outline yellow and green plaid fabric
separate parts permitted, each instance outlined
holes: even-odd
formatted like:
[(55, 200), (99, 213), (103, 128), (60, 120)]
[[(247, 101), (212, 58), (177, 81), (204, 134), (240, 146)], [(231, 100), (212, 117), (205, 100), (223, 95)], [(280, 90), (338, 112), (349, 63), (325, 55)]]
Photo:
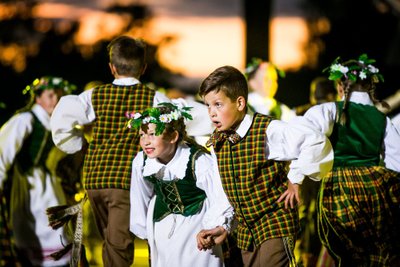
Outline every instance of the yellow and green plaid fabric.
[(399, 222), (400, 204), (400, 174), (378, 166), (371, 167), (335, 167), (328, 176), (322, 180), (321, 189), (318, 199), (318, 212), (319, 216), (318, 227), (319, 236), (322, 242), (343, 266), (379, 266), (395, 266), (391, 263), (395, 255), (399, 257), (400, 245), (400, 226)]
[(96, 122), (93, 129), (93, 138), (90, 144), (84, 165), (84, 185), (86, 189), (101, 189), (108, 188), (129, 190), (130, 186), (131, 170), (132, 160), (140, 149), (139, 142), (138, 131), (133, 129), (127, 128), (127, 122), (126, 113), (139, 112), (153, 105), (155, 91), (150, 89), (143, 85), (139, 84), (132, 86), (118, 86), (111, 84), (107, 84), (95, 88), (92, 95), (92, 103), (96, 116)]
[(214, 148), (217, 156), (219, 169), (224, 189), (231, 203), (235, 209), (239, 223), (237, 230), (237, 239), (238, 247), (244, 250), (250, 250), (254, 246), (258, 246), (265, 241), (271, 238), (290, 236), (296, 236), (298, 229), (298, 213), (297, 209), (284, 209), (284, 202), (278, 203), (277, 200), (284, 192), (287, 188), (287, 163), (268, 160), (266, 157), (266, 130), (272, 118), (259, 114), (255, 114), (252, 125), (245, 137), (233, 146), (229, 141), (225, 140), (222, 144), (217, 144)]

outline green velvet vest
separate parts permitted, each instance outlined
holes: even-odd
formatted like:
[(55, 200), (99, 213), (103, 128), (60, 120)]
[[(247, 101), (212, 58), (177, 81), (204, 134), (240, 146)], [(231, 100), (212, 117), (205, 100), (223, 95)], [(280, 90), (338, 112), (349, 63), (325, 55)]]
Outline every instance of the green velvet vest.
[(25, 139), (21, 149), (18, 153), (16, 157), (16, 161), (19, 165), (22, 171), (25, 172), (32, 170), (32, 168), (40, 166), (46, 168), (45, 164), (50, 151), (54, 146), (51, 136), (51, 132), (46, 129), (39, 120), (34, 114), (33, 112), (29, 112), (33, 115), (33, 128), (31, 134)]
[[(373, 106), (360, 104), (349, 102), (347, 110), (347, 120), (346, 125), (341, 125), (337, 122), (335, 123), (332, 134), (329, 138), (334, 150), (334, 167), (341, 166), (375, 166), (379, 165), (381, 148), (386, 126), (386, 116)], [(342, 112), (343, 102), (337, 102), (338, 117)]]
[(168, 215), (171, 214), (180, 214), (184, 216), (189, 216), (198, 213), (202, 207), (204, 200), (206, 196), (205, 192), (196, 186), (195, 165), (195, 160), (199, 152), (202, 152), (197, 148), (191, 147), (190, 154), (190, 158), (186, 168), (186, 173), (184, 178), (171, 181), (163, 181), (162, 179), (158, 179), (153, 175), (143, 177), (152, 183), (154, 187), (156, 195), (156, 199), (153, 217), (153, 221), (156, 222), (160, 221)]

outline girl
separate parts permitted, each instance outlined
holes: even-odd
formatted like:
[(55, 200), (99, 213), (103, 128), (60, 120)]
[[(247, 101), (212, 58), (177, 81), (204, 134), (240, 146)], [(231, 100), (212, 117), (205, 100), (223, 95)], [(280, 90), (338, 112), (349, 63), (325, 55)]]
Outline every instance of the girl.
[[(44, 76), (27, 86), (23, 93), (30, 93), (30, 102), (6, 122), (0, 130), (0, 196), (4, 196), (0, 210), (2, 214), (2, 219), (7, 221), (0, 224), (9, 225), (13, 232), (8, 236), (15, 247), (16, 256), (22, 266), (67, 266), (69, 261), (69, 255), (65, 255), (58, 261), (54, 261), (51, 254), (63, 249), (68, 240), (62, 227), (55, 231), (49, 226), (46, 211), (47, 207), (65, 204), (65, 196), (60, 182), (52, 170), (50, 163), (56, 162), (50, 153), (55, 148), (51, 138), (50, 125), (50, 117), (60, 97), (71, 92), (76, 87), (62, 78), (49, 76)], [(6, 260), (0, 259), (0, 266), (9, 266)], [(0, 251), (7, 251), (1, 245)], [(8, 243), (3, 239), (1, 244)]]
[(339, 94), (343, 94), (342, 101), (326, 103), (313, 107), (306, 112), (304, 116), (312, 121), (318, 129), (329, 137), (334, 151), (334, 165), (332, 170), (322, 181), (321, 187), (318, 198), (318, 229), (320, 238), (323, 244), (334, 258), (337, 266), (399, 266), (399, 256), (398, 252), (400, 247), (398, 216), (399, 212), (400, 194), (399, 172), (400, 168), (400, 137), (390, 120), (374, 105), (381, 103), (374, 98), (375, 85), (384, 79), (377, 68), (371, 64), (376, 62), (363, 53), (357, 60), (349, 60), (342, 63), (338, 57), (328, 69), (329, 73), (329, 79), (337, 81)]
[(152, 267), (175, 266), (179, 267), (194, 266), (223, 266), (223, 258), (221, 246), (216, 246), (211, 250), (200, 252), (197, 248), (196, 234), (203, 228), (208, 229), (221, 226), (230, 231), (231, 224), (233, 217), (233, 209), (230, 205), (224, 193), (216, 167), (207, 151), (186, 136), (184, 119), (191, 119), (188, 107), (180, 108), (170, 103), (161, 103), (156, 107), (145, 110), (142, 114), (138, 113), (132, 115), (128, 125), (134, 128), (139, 128), (140, 145), (143, 150), (135, 158), (132, 165), (130, 229), (138, 238), (147, 239), (150, 247)]

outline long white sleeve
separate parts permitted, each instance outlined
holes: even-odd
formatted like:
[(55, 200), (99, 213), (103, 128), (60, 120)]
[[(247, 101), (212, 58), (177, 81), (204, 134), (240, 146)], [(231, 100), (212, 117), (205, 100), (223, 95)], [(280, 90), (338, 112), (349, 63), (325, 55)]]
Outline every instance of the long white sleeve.
[(55, 144), (58, 148), (66, 153), (72, 154), (80, 150), (84, 142), (84, 134), (80, 127), (80, 126), (91, 123), (95, 118), (93, 109), (90, 101), (91, 91), (86, 91), (79, 96), (74, 95), (62, 96), (52, 114), (50, 122), (52, 133), (52, 137)]
[(17, 154), (21, 148), (25, 139), (32, 131), (32, 123), (33, 117), (30, 113), (27, 112), (15, 115), (11, 118), (4, 124), (0, 130), (0, 189), (7, 176), (7, 172), (10, 168), (14, 161)]
[[(400, 135), (393, 124), (389, 118), (387, 118), (384, 138), (382, 146), (382, 156), (386, 168), (400, 172)], [(319, 131), (329, 137), (332, 132), (335, 120), (336, 112), (336, 107), (335, 103), (327, 103), (319, 105), (310, 108), (303, 116), (308, 119), (311, 124)], [(361, 103), (367, 105), (373, 105), (369, 100), (368, 96), (361, 93), (353, 92), (355, 97), (351, 99), (352, 102)]]
[(267, 138), (268, 159), (280, 161), (291, 161), (288, 177), (291, 182), (301, 184), (305, 176), (315, 180), (319, 180), (327, 174), (331, 170), (333, 163), (333, 151), (330, 143), (327, 137), (323, 134), (317, 131), (309, 121), (302, 117), (296, 117), (287, 123), (277, 120), (272, 121), (269, 125), (266, 132)]
[(132, 172), (131, 181), (130, 198), (131, 202), (130, 221), (130, 231), (138, 237), (142, 239), (147, 239), (147, 235), (146, 222), (148, 214), (149, 203), (154, 193), (153, 185), (143, 179), (143, 152), (139, 152), (135, 158), (132, 163)]
[(197, 159), (195, 167), (197, 180), (196, 184), (200, 189), (204, 190), (211, 205), (204, 217), (203, 223), (204, 229), (211, 229), (221, 225), (223, 227), (230, 232), (234, 216), (234, 211), (232, 206), (231, 206), (223, 189), (217, 166), (213, 159), (210, 155), (203, 155)]
[(400, 172), (400, 133), (392, 123), (390, 119), (388, 117), (387, 119), (385, 133), (383, 145), (383, 158), (386, 168), (399, 172)]

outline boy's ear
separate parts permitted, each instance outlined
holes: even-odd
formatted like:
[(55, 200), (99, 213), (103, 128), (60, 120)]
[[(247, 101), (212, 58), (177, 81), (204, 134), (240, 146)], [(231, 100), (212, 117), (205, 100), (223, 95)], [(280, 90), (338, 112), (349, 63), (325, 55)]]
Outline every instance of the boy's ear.
[(144, 64), (144, 66), (142, 68), (140, 75), (141, 76), (144, 74), (147, 68), (147, 64)]
[(245, 110), (246, 106), (246, 101), (244, 97), (243, 96), (239, 96), (236, 101), (237, 103), (237, 108), (240, 112), (241, 111)]
[(118, 75), (116, 67), (111, 63), (109, 63), (109, 65), (111, 72), (113, 76)]

